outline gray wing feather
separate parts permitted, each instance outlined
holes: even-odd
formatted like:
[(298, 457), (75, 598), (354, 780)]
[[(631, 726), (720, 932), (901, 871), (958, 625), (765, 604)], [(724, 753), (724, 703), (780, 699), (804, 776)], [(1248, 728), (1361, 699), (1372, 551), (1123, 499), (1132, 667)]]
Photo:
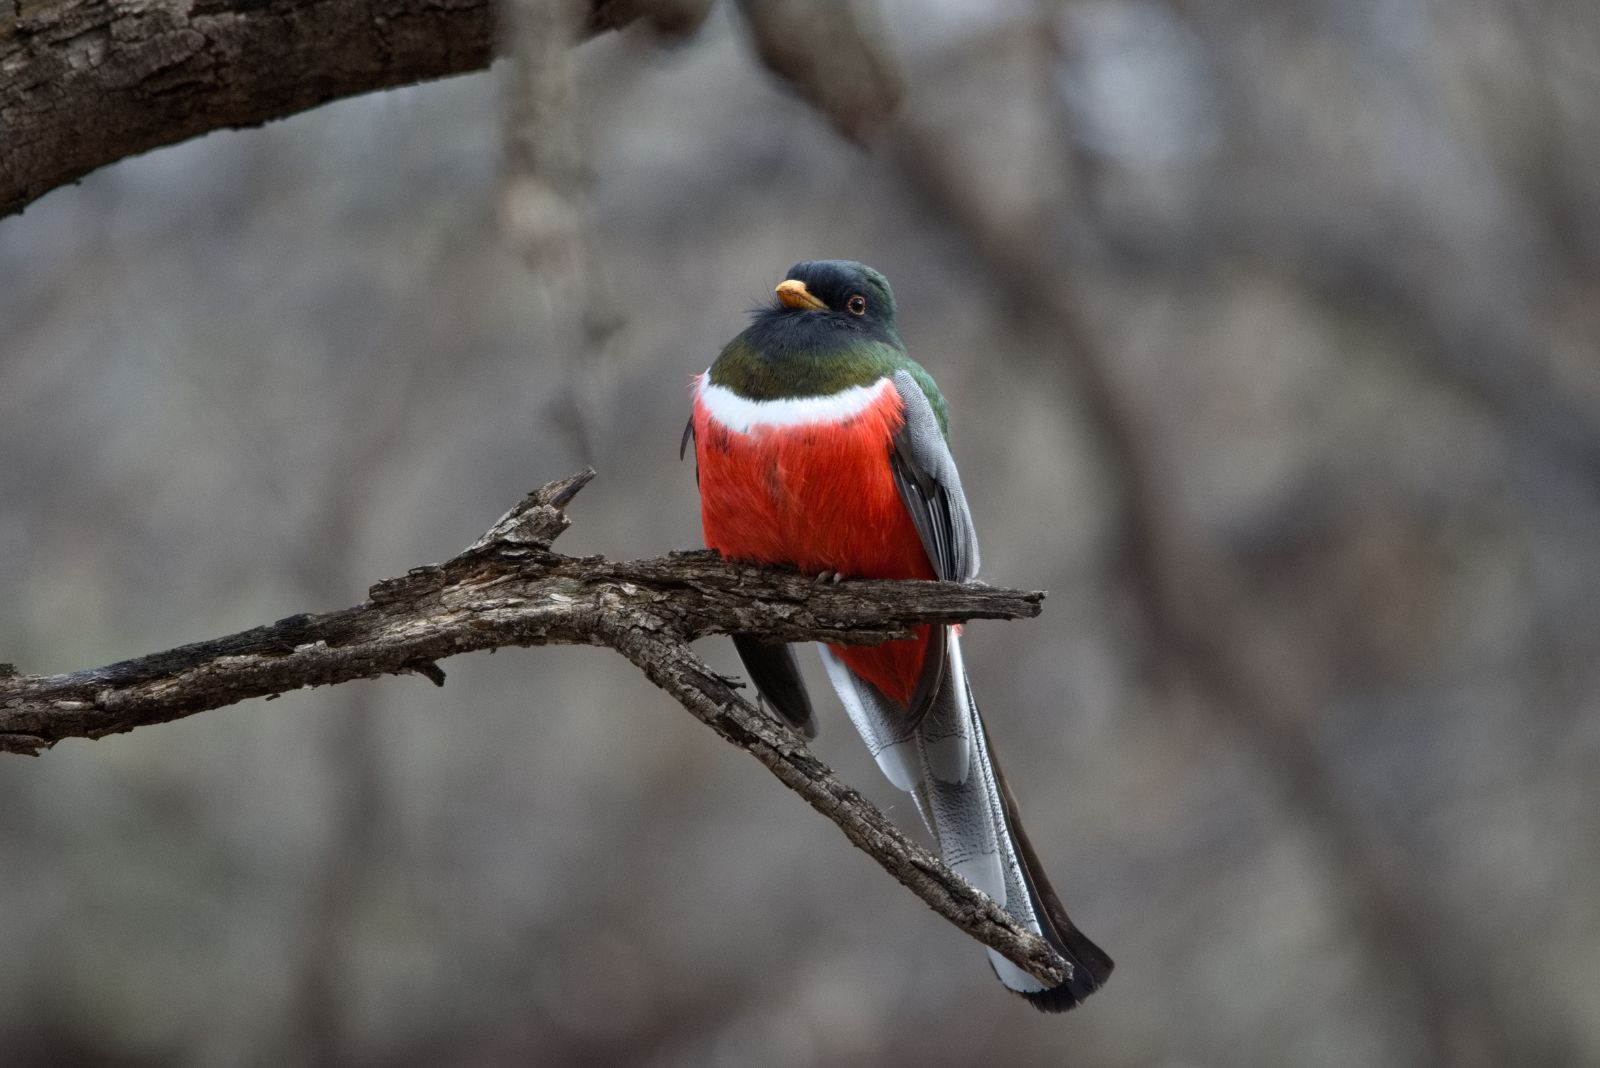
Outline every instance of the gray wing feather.
[[(908, 370), (895, 371), (892, 382), (902, 402), (903, 423), (894, 436), (889, 462), (897, 488), (938, 578), (965, 582), (976, 576), (980, 560), (975, 530), (961, 485), (959, 474), (927, 395)], [(948, 628), (933, 628), (908, 713), (913, 723), (920, 722), (944, 687), (949, 641)]]
[(932, 406), (916, 379), (906, 370), (895, 371), (892, 382), (902, 401), (904, 422), (896, 434), (891, 461), (898, 487), (939, 579), (965, 581), (975, 578), (981, 560), (975, 530), (957, 469)]

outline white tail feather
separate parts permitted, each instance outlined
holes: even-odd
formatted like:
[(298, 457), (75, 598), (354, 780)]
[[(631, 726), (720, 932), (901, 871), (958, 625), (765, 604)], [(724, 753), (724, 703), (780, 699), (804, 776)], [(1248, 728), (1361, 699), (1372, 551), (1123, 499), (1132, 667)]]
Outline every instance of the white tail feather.
[(854, 675), (849, 669), (828, 647), (819, 645), (818, 649), (827, 674), (850, 719), (882, 771), (892, 784), (906, 792), (914, 791), (921, 777), (913, 733), (904, 723), (904, 715), (874, 687)]
[(992, 967), (1000, 981), (1009, 989), (1018, 993), (1039, 993), (1046, 989), (1042, 983), (993, 949), (987, 949)]
[[(856, 675), (829, 649), (821, 647), (824, 666), (849, 716), (884, 773), (895, 786), (911, 793), (948, 866), (1034, 931), (1039, 931), (1015, 848), (1010, 839), (979, 716), (967, 679), (958, 631), (952, 628), (948, 640), (947, 676), (931, 708), (914, 730), (907, 730), (903, 708)], [(1022, 978), (1005, 984), (1015, 990), (1039, 988), (1016, 985), (1028, 977), (1011, 966)]]
[(940, 782), (960, 784), (966, 782), (973, 770), (972, 739), (975, 717), (965, 680), (965, 674), (958, 634), (952, 629), (948, 637), (947, 656), (947, 684), (941, 687), (916, 730), (926, 771)]
[[(1050, 988), (990, 949), (989, 960), (1000, 982), (1046, 1012), (1065, 1012), (1103, 984), (1112, 970), (1111, 959), (1073, 927), (1044, 883), (1041, 898), (1034, 897), (1041, 872), (1030, 876), (1022, 866), (1023, 853), (1007, 816), (1007, 803), (962, 659), (959, 631), (949, 631), (945, 678), (921, 724), (908, 728), (906, 709), (850, 670), (825, 647), (821, 653), (830, 678), (852, 720), (891, 783), (910, 792), (947, 865), (1007, 911), (1021, 925), (1060, 947), (1073, 969), (1065, 983)], [(1041, 928), (1040, 908), (1048, 910), (1049, 934)]]

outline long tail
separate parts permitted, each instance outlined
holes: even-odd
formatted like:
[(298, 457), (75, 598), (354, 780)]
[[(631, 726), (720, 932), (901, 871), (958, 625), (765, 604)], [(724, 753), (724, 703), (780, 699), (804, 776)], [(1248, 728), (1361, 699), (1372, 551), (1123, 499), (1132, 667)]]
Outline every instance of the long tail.
[(995, 952), (989, 951), (992, 966), (1003, 984), (1045, 1012), (1064, 1012), (1080, 1003), (1107, 980), (1114, 964), (1109, 957), (1074, 926), (1046, 877), (1018, 818), (1016, 804), (996, 761), (969, 685), (961, 653), (959, 631), (950, 630), (947, 673), (930, 711), (918, 725), (907, 726), (905, 710), (851, 671), (826, 647), (821, 648), (825, 668), (851, 719), (885, 774), (896, 787), (911, 793), (947, 864), (1003, 907), (1023, 925), (1044, 937), (1072, 967), (1072, 974), (1061, 984), (1050, 989)]

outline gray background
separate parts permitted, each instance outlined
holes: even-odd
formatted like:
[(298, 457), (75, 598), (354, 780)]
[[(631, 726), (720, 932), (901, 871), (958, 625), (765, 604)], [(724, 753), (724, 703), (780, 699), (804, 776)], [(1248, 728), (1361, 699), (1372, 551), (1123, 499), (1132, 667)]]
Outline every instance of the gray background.
[[(1063, 8), (906, 0), (883, 6), (886, 44), (907, 75), (906, 113), (939, 136), (1013, 239), (1076, 247), (1093, 336), (1119, 384), (1143, 406), (1176, 521), (1217, 549), (1287, 653), (1278, 667), (1318, 695), (1310, 734), (1355, 835), (1378, 855), (1421, 933), (1400, 948), (1446, 980), (1443, 1002), (1409, 995), (1319, 840), (1282, 802), (1281, 769), (1196, 688), (1168, 678), (1132, 607), (1109, 474), (1070, 386), (1037, 373), (1053, 342), (1015, 329), (1005, 293), (879, 155), (847, 145), (754, 64), (728, 11), (675, 49), (627, 33), (577, 53), (583, 140), (596, 181), (594, 255), (621, 321), (603, 352), (568, 345), (559, 304), (502, 240), (496, 208), (500, 137), (496, 72), (341, 103), (256, 131), (216, 134), (112, 167), (0, 223), (0, 657), (32, 673), (83, 668), (362, 598), (368, 583), (460, 550), (527, 489), (593, 462), (601, 476), (576, 502), (565, 551), (637, 557), (700, 544), (693, 471), (676, 456), (690, 381), (794, 260), (831, 255), (870, 261), (895, 282), (907, 345), (942, 384), (990, 581), (1051, 591), (1039, 621), (971, 626), (968, 665), (1032, 835), (1074, 917), (1118, 960), (1111, 985), (1068, 1018), (1045, 1018), (1000, 991), (978, 950), (889, 880), (749, 759), (717, 741), (615, 655), (588, 649), (511, 650), (446, 662), (447, 687), (394, 678), (257, 702), (0, 766), (0, 1046), (7, 1064), (1349, 1065), (1600, 1061), (1600, 661), (1599, 288), (1600, 22), (1588, 2), (1074, 3)], [(914, 822), (822, 689), (820, 753), (909, 827)], [(1070, 129), (1071, 174), (1042, 145)], [(1041, 60), (1040, 20), (1068, 46)], [(731, 672), (732, 650), (715, 640), (703, 652)]]

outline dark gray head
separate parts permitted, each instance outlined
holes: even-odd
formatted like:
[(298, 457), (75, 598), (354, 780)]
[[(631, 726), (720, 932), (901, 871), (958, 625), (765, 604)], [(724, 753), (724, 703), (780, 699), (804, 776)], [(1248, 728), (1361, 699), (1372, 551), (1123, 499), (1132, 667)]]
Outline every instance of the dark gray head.
[(817, 260), (795, 264), (774, 290), (774, 301), (755, 310), (751, 324), (727, 345), (711, 367), (711, 381), (752, 399), (823, 395), (874, 381), (898, 367), (912, 366), (894, 325), (895, 303), (887, 280), (876, 270), (851, 260)]
[(814, 313), (845, 318), (889, 334), (895, 334), (895, 301), (887, 279), (878, 271), (861, 263), (845, 260), (814, 260), (795, 264), (775, 290), (776, 304), (773, 310), (798, 314)]

